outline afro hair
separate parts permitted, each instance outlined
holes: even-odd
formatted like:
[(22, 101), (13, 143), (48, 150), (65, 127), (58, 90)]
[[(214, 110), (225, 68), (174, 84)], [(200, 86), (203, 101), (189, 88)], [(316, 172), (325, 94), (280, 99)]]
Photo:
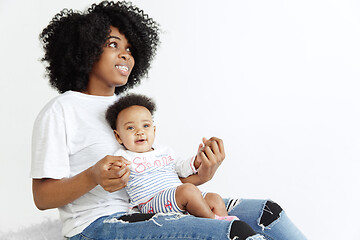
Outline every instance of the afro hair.
[(55, 88), (59, 93), (63, 93), (69, 90), (78, 91), (85, 91), (88, 83), (88, 78), (94, 63), (100, 58), (110, 30), (110, 25), (118, 28), (120, 33), (124, 34), (132, 47), (131, 51), (135, 61), (135, 65), (128, 79), (127, 85), (116, 87), (115, 93), (118, 94), (127, 90), (135, 86), (140, 83), (140, 79), (147, 76), (150, 64), (155, 55), (159, 42), (159, 25), (151, 18), (140, 9), (128, 2), (112, 2), (104, 1), (98, 4), (93, 4), (88, 10), (81, 12), (65, 9), (56, 15), (39, 36), (42, 43), (45, 54), (42, 61), (47, 63), (46, 70), (51, 86)]
[(126, 96), (122, 97), (108, 108), (106, 112), (106, 119), (109, 124), (114, 131), (116, 128), (116, 123), (118, 115), (121, 111), (128, 108), (132, 106), (141, 106), (147, 108), (150, 112), (152, 116), (155, 111), (156, 111), (156, 105), (154, 101), (150, 98), (146, 96), (138, 94), (127, 94)]

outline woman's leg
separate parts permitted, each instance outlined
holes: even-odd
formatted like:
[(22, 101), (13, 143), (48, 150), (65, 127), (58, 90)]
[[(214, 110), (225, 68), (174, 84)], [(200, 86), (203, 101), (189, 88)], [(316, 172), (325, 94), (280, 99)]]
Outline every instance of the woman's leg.
[(261, 200), (243, 199), (239, 200), (235, 199), (224, 199), (225, 204), (227, 207), (229, 215), (234, 215), (251, 226), (255, 231), (263, 235), (268, 239), (275, 240), (305, 240), (306, 238), (301, 232), (291, 221), (286, 214), (278, 204), (269, 200)]
[[(242, 240), (264, 240), (262, 236), (258, 235), (245, 223), (238, 221), (230, 222), (204, 218), (198, 218), (191, 215), (186, 215), (179, 213), (138, 214), (128, 215), (124, 215), (124, 213), (118, 213), (110, 216), (100, 218), (95, 221), (80, 234), (73, 237), (71, 240), (100, 239), (104, 240), (117, 239), (131, 240), (138, 239), (186, 239), (229, 240), (231, 235), (233, 239)], [(238, 235), (233, 235), (231, 229), (232, 225), (237, 226)], [(241, 224), (234, 224), (238, 222)]]

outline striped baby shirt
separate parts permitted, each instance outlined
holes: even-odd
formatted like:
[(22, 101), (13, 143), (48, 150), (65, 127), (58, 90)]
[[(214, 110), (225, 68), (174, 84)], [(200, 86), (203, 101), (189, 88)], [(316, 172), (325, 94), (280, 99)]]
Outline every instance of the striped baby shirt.
[(138, 153), (132, 152), (123, 148), (119, 149), (114, 155), (117, 156), (121, 156), (131, 162), (130, 169), (130, 175), (128, 183), (125, 189), (128, 193), (130, 198), (130, 208), (134, 207), (147, 202), (150, 199), (157, 193), (169, 188), (175, 187), (182, 184), (179, 177), (187, 177), (197, 172), (196, 171), (193, 164), (195, 157), (183, 160), (178, 159), (172, 149), (166, 146), (161, 146), (153, 146), (154, 150), (143, 153)]

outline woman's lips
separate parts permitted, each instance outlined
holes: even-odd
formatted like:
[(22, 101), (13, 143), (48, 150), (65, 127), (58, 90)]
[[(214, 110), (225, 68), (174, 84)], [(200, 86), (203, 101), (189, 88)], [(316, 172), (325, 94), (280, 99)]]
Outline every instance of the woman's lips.
[(121, 74), (126, 76), (130, 74), (129, 67), (125, 65), (115, 65), (116, 69), (119, 70), (119, 71)]

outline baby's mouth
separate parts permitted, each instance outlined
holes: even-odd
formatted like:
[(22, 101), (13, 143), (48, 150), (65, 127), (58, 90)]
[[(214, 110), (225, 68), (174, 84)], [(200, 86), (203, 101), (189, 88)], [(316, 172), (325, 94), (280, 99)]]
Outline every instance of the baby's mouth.
[(138, 139), (140, 140), (136, 140), (135, 143), (142, 143), (146, 142), (146, 139)]

